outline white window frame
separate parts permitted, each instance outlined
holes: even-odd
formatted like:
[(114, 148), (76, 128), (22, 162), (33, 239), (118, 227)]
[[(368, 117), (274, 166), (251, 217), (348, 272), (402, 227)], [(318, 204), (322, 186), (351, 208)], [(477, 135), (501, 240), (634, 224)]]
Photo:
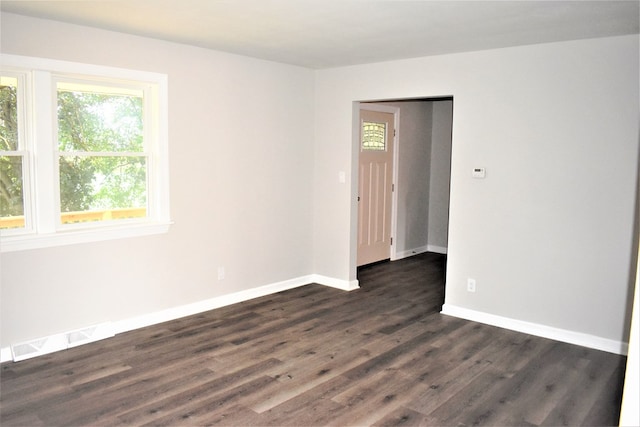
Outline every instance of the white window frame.
[[(23, 197), (23, 215), (25, 219), (25, 227), (17, 230), (13, 229), (3, 230), (2, 237), (33, 231), (33, 210), (32, 183), (33, 149), (31, 145), (31, 127), (29, 123), (30, 117), (26, 110), (27, 106), (26, 100), (30, 97), (30, 88), (27, 82), (31, 74), (22, 70), (3, 70), (3, 75), (17, 79), (17, 113), (18, 141), (17, 150), (12, 153), (22, 155), (22, 173), (23, 183), (22, 187)], [(11, 155), (9, 151), (7, 154)]]
[[(25, 151), (24, 194), (26, 227), (18, 230), (0, 230), (0, 252), (8, 252), (166, 233), (171, 223), (169, 211), (168, 112), (168, 78), (165, 74), (22, 56), (1, 54), (0, 62), (2, 70), (12, 76), (22, 75), (24, 110), (21, 149)], [(133, 220), (104, 221), (81, 224), (60, 225), (57, 126), (56, 105), (56, 83), (59, 79), (91, 81), (97, 84), (121, 84), (144, 88), (145, 104), (144, 112), (145, 134), (145, 150), (147, 154), (147, 217)]]

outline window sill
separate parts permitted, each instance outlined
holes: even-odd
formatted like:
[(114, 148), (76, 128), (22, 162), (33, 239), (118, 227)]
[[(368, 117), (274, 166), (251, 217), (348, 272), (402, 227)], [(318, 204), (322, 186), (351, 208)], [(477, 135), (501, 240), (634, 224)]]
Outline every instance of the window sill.
[(131, 224), (111, 227), (64, 231), (48, 234), (38, 234), (3, 236), (0, 239), (0, 252), (10, 252), (86, 243), (152, 235), (167, 233), (172, 222), (155, 222), (157, 223)]

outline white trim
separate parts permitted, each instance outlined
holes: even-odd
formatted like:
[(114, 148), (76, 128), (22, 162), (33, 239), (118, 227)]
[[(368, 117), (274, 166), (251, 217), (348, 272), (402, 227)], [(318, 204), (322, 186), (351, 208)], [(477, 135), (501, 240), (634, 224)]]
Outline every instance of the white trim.
[(6, 347), (4, 348), (0, 348), (0, 363), (2, 363), (7, 362), (12, 360), (12, 356), (11, 349), (10, 347)]
[(391, 258), (391, 261), (394, 261), (402, 259), (423, 253), (427, 252), (429, 251), (428, 246), (422, 246), (420, 247), (406, 250), (401, 252), (397, 252), (394, 257)]
[(83, 75), (87, 74), (92, 75), (100, 75), (107, 71), (110, 78), (127, 79), (138, 81), (151, 81), (155, 82), (159, 79), (166, 79), (166, 75), (154, 72), (135, 70), (109, 66), (90, 64), (36, 57), (8, 54), (0, 54), (2, 66), (28, 68), (39, 70), (46, 69), (53, 72)]
[[(347, 291), (358, 289), (359, 285), (357, 280), (347, 281), (316, 274), (312, 274), (292, 279), (205, 300), (190, 304), (175, 307), (116, 322), (98, 325), (100, 333), (81, 343), (75, 343), (78, 345), (110, 337), (117, 334), (196, 314), (275, 293), (315, 283)], [(533, 335), (623, 355), (628, 353), (628, 343), (611, 340), (591, 335), (508, 318), (459, 307), (449, 304), (444, 304), (441, 313), (447, 315), (478, 322)], [(70, 347), (68, 337), (78, 329), (31, 341), (49, 341), (46, 347), (30, 357), (38, 356), (65, 349)], [(13, 356), (11, 347), (0, 348), (0, 363), (16, 360)], [(19, 343), (12, 346), (23, 344)]]
[(46, 234), (34, 234), (14, 236), (3, 236), (0, 242), (0, 252), (10, 252), (75, 244), (111, 240), (167, 233), (172, 222), (164, 223), (141, 223), (106, 228), (98, 228), (69, 232), (61, 232)]
[(447, 254), (447, 247), (445, 247), (434, 245), (428, 244), (427, 247), (427, 251), (441, 254)]
[(116, 334), (169, 321), (188, 316), (204, 312), (245, 301), (310, 284), (310, 276), (304, 276), (292, 279), (250, 289), (216, 297), (151, 313), (120, 321), (114, 322)]
[[(95, 340), (153, 325), (200, 313), (241, 302), (314, 283), (347, 291), (359, 289), (358, 280), (348, 281), (315, 274), (311, 274), (259, 287), (224, 295), (201, 301), (146, 314), (132, 318), (96, 326)], [(70, 348), (69, 337), (73, 333), (85, 331), (92, 328), (81, 328), (31, 341), (47, 341), (52, 344), (46, 348), (46, 352), (35, 353), (32, 357)], [(0, 363), (15, 360), (12, 355), (11, 347), (0, 348)], [(76, 342), (73, 346), (91, 342), (87, 340), (82, 342)]]
[(394, 261), (406, 258), (412, 256), (427, 252), (431, 252), (441, 254), (447, 254), (447, 249), (448, 248), (429, 244), (427, 245), (395, 253), (395, 257), (390, 258)]
[(556, 328), (548, 326), (509, 318), (464, 308), (449, 304), (444, 304), (441, 313), (447, 315), (503, 328), (515, 331), (568, 343), (578, 345), (621, 355), (626, 355), (628, 351), (628, 343), (608, 339), (588, 334)]
[(358, 280), (352, 280), (350, 281), (338, 279), (316, 274), (313, 274), (309, 276), (312, 283), (315, 283), (330, 287), (336, 288), (345, 291), (350, 291), (355, 290), (360, 288)]

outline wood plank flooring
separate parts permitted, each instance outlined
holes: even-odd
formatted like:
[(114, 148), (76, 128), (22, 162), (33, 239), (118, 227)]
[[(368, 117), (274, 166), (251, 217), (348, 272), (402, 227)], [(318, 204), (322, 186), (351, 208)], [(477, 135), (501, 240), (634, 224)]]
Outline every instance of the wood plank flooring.
[(423, 254), (406, 259), (364, 267), (359, 272), (361, 290), (346, 292), (314, 284), (124, 334), (103, 341), (17, 363), (2, 364), (0, 380), (0, 425), (5, 426), (65, 426), (174, 425), (284, 426), (417, 425), (450, 426), (617, 425), (624, 372), (624, 357), (449, 317), (439, 314), (444, 298), (444, 256), (435, 254)]

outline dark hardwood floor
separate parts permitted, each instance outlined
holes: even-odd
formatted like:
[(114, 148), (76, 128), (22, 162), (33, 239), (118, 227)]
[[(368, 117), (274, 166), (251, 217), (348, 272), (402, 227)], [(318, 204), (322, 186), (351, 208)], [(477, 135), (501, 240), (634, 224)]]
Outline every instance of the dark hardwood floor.
[(315, 284), (120, 335), (113, 338), (26, 361), (2, 364), (0, 383), (0, 422), (1, 426), (149, 425), (320, 426), (377, 425), (490, 426), (572, 425), (617, 425), (624, 372), (624, 357), (449, 317), (439, 314), (444, 299), (444, 256), (424, 253), (408, 259), (365, 267), (359, 273), (361, 289), (349, 293)]

